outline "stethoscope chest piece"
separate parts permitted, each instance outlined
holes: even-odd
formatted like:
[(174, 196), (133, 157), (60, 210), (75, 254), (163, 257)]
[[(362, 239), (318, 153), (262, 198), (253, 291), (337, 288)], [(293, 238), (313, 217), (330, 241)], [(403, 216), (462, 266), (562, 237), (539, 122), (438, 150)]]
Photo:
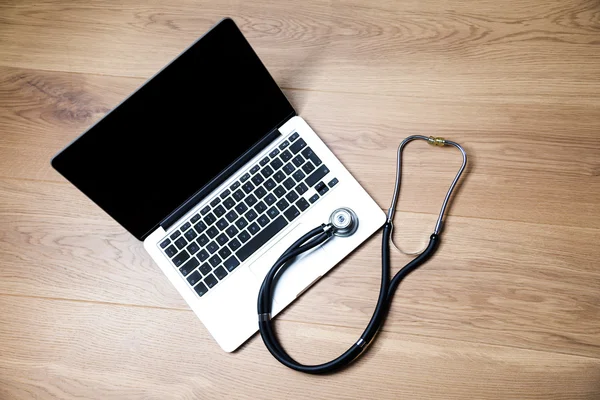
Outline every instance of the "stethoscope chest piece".
[(358, 228), (358, 218), (356, 214), (352, 209), (348, 208), (338, 208), (332, 212), (329, 221), (332, 227), (333, 235), (340, 237), (346, 237), (350, 236), (355, 233)]

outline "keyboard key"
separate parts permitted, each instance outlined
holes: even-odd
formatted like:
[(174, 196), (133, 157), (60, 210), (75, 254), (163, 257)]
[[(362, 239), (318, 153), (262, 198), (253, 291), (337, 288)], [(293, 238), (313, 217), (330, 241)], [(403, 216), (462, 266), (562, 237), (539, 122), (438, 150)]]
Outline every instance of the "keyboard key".
[(239, 214), (243, 214), (248, 208), (244, 203), (239, 203), (235, 208), (235, 209)]
[(199, 271), (205, 276), (211, 272), (212, 270), (212, 268), (208, 262), (206, 263), (204, 263), (201, 267), (200, 265)]
[(276, 185), (275, 181), (272, 179), (270, 178), (266, 180), (264, 184), (265, 189), (268, 191), (272, 190)]
[(270, 151), (269, 156), (272, 158), (278, 155), (280, 151), (278, 151), (280, 150), (276, 148), (271, 152)]
[(252, 178), (252, 182), (257, 186), (264, 182), (264, 178), (259, 174), (260, 175), (256, 175)]
[(200, 246), (201, 247), (202, 247), (207, 244), (209, 240), (207, 236), (204, 234), (203, 234), (198, 237), (197, 242)]
[(267, 157), (263, 158), (260, 162), (260, 165), (263, 166), (265, 166), (269, 161), (270, 160), (269, 157)]
[(253, 223), (248, 226), (248, 231), (252, 234), (256, 234), (260, 229), (260, 227), (255, 223)]
[(238, 239), (233, 238), (229, 243), (229, 247), (234, 251), (238, 249), (241, 245), (241, 244)]
[(222, 246), (226, 244), (229, 239), (225, 233), (221, 233), (216, 239), (217, 243), (221, 245)]
[(243, 183), (247, 181), (250, 177), (250, 174), (249, 173), (245, 173), (240, 179), (241, 182)]
[(228, 195), (229, 197), (230, 191), (227, 189), (221, 193), (220, 196), (221, 199), (225, 199)]
[(206, 248), (210, 254), (214, 254), (218, 249), (219, 248), (218, 244), (214, 241), (213, 241), (209, 243)]
[(200, 213), (203, 215), (206, 215), (210, 210), (210, 206), (207, 206), (203, 208)]
[[(240, 230), (245, 228), (248, 224), (248, 222), (242, 217), (235, 222), (235, 224)], [(249, 213), (246, 213), (246, 215), (247, 217)]]
[(300, 211), (293, 205), (292, 205), (283, 213), (290, 222), (300, 215)]
[(174, 242), (178, 249), (180, 250), (186, 246), (187, 244), (187, 242), (184, 237), (180, 237)]
[[(288, 223), (283, 216), (280, 216), (276, 219), (236, 252), (236, 256), (243, 262), (249, 257), (257, 250), (261, 247), (285, 227)], [(226, 262), (225, 266), (229, 269)]]
[(210, 228), (206, 231), (206, 232), (210, 239), (214, 238), (219, 232), (219, 230), (214, 226)]
[(304, 179), (306, 175), (304, 174), (302, 170), (298, 170), (293, 174), (293, 178), (297, 181), (295, 182), (300, 182)]
[(208, 291), (208, 288), (202, 283), (200, 283), (194, 287), (195, 290), (197, 294), (201, 297)]
[(197, 255), (197, 256), (200, 261), (201, 262), (205, 261), (209, 256), (208, 252), (205, 250), (201, 250)]
[(284, 141), (279, 145), (279, 149), (282, 150), (288, 146), (289, 145), (289, 141), (286, 140)]
[(278, 158), (276, 159), (275, 159), (269, 164), (271, 168), (275, 171), (277, 171), (283, 164), (283, 162)]
[[(329, 192), (329, 188), (323, 183), (321, 182), (315, 186), (315, 189), (322, 197), (328, 190)], [(318, 190), (317, 187), (317, 186), (319, 186)]]
[(260, 168), (259, 165), (256, 165), (252, 167), (250, 171), (251, 174), (254, 174), (259, 171)]
[(233, 210), (232, 210), (228, 212), (225, 217), (231, 223), (237, 219), (238, 218), (238, 214)]
[[(285, 210), (289, 205), (289, 203), (284, 199), (280, 199), (276, 204), (276, 205), (279, 209), (281, 211)], [(259, 221), (260, 223), (260, 218)]]
[(230, 186), (230, 190), (233, 191), (240, 187), (240, 183), (241, 182), (237, 181)]
[(200, 215), (198, 213), (196, 214), (191, 218), (190, 222), (194, 224), (195, 223), (200, 219)]
[(263, 227), (267, 225), (270, 221), (269, 217), (265, 214), (264, 214), (260, 216), (257, 221)]
[(319, 181), (330, 172), (328, 168), (323, 164), (314, 172), (305, 179), (305, 183), (310, 187), (317, 183)]
[(247, 231), (243, 230), (238, 236), (238, 239), (243, 243), (244, 243), (250, 239), (250, 235)]
[(164, 240), (160, 245), (160, 246), (163, 250), (165, 248), (171, 243), (169, 239), (168, 238)]
[(186, 248), (187, 251), (192, 255), (194, 255), (200, 248), (196, 242), (191, 242)]
[(216, 225), (220, 231), (224, 230), (229, 224), (229, 222), (224, 218), (223, 218), (218, 221), (217, 221)]
[(276, 198), (272, 193), (268, 195), (267, 195), (264, 200), (267, 205), (269, 206), (273, 204), (276, 200)]
[(289, 149), (291, 151), (295, 154), (296, 154), (301, 150), (306, 147), (306, 143), (303, 139), (299, 139), (290, 146)]
[(226, 232), (229, 237), (231, 238), (235, 237), (238, 233), (239, 232), (237, 228), (233, 225), (231, 225), (231, 226), (227, 228)]
[(187, 241), (191, 241), (197, 237), (197, 234), (195, 230), (191, 229), (184, 234), (184, 236), (189, 240)]
[(202, 278), (201, 274), (197, 271), (195, 271), (187, 277), (189, 284), (193, 286), (201, 280)]
[(270, 166), (265, 166), (262, 170), (261, 172), (265, 179), (272, 175), (274, 171), (273, 170)]
[(222, 216), (225, 212), (225, 208), (221, 205), (220, 205), (213, 210), (213, 211), (216, 217), (218, 218)]
[(218, 204), (219, 204), (220, 200), (220, 199), (221, 198), (217, 197), (213, 199), (210, 204), (213, 208), (214, 207)]
[(199, 264), (198, 260), (196, 258), (192, 258), (187, 262), (180, 267), (180, 271), (184, 277), (191, 273)]
[(222, 267), (218, 267), (214, 272), (215, 276), (220, 280), (224, 279), (228, 274), (226, 270)]
[(228, 247), (223, 247), (218, 253), (220, 257), (224, 259), (231, 255), (231, 249), (230, 251)]
[(298, 208), (302, 211), (306, 210), (309, 206), (309, 203), (303, 198), (301, 198), (295, 203)]
[(191, 226), (190, 222), (187, 222), (183, 224), (180, 229), (182, 233), (183, 232), (184, 232), (190, 228)]
[(296, 184), (296, 183), (292, 178), (288, 178), (283, 182), (283, 186), (288, 190), (291, 190)]
[(328, 185), (331, 189), (333, 187), (339, 182), (337, 178), (333, 178), (328, 184)]
[(208, 213), (203, 220), (207, 226), (209, 226), (216, 221), (216, 217), (212, 213)]
[(249, 207), (253, 206), (257, 201), (256, 197), (254, 195), (250, 194), (247, 198), (246, 196), (245, 202)]
[(315, 167), (311, 162), (307, 162), (302, 166), (302, 170), (307, 174), (310, 174), (313, 170), (314, 172)]
[(250, 193), (251, 192), (255, 189), (254, 185), (250, 182), (246, 182), (242, 187), (242, 188), (246, 194)]
[(188, 254), (187, 251), (184, 250), (181, 252), (172, 259), (173, 264), (178, 267), (181, 265), (190, 258), (189, 252)]
[(277, 197), (277, 198), (281, 198), (286, 192), (286, 190), (282, 187), (284, 186), (279, 185), (279, 186), (275, 188), (273, 192)]
[(206, 224), (203, 224), (205, 223), (201, 221), (194, 225), (194, 229), (196, 230), (198, 234), (200, 234), (206, 230)]
[(279, 171), (275, 173), (273, 177), (277, 183), (279, 183), (283, 181), (286, 177), (286, 175), (281, 171)]
[(175, 240), (177, 238), (181, 235), (181, 232), (179, 231), (175, 231), (170, 237), (171, 240)]
[(292, 161), (296, 167), (299, 167), (304, 163), (305, 159), (299, 154), (292, 159)]
[(308, 187), (303, 183), (299, 183), (296, 187), (295, 189), (299, 195), (301, 195), (305, 193), (308, 189)]
[(292, 203), (297, 200), (299, 196), (298, 195), (295, 191), (290, 191), (290, 192), (286, 194), (285, 198), (291, 203)]
[(234, 270), (236, 267), (240, 265), (240, 263), (236, 258), (235, 256), (232, 256), (224, 262), (224, 265), (226, 269), (230, 272)]
[(306, 158), (311, 160), (312, 161), (314, 165), (319, 166), (322, 162), (318, 156), (314, 153), (310, 147), (306, 147), (302, 152), (302, 155)]
[(209, 259), (209, 263), (211, 264), (213, 268), (220, 264), (222, 261), (222, 259), (218, 256), (220, 255), (215, 254)]
[(299, 136), (300, 135), (296, 132), (295, 132), (289, 137), (291, 138), (289, 138), (291, 142), (295, 141)]
[(314, 203), (319, 199), (319, 195), (317, 194), (315, 194), (309, 199), (310, 203)]
[(218, 282), (216, 278), (211, 274), (209, 274), (204, 280), (204, 282), (208, 288), (211, 288), (215, 286)]
[(228, 210), (232, 208), (235, 204), (235, 202), (232, 197), (228, 197), (228, 198), (224, 200), (223, 204)]
[(267, 206), (263, 203), (265, 202), (260, 201), (259, 204), (258, 202), (254, 208), (257, 214), (260, 214), (267, 209)]
[(287, 163), (282, 169), (283, 172), (287, 175), (289, 175), (295, 171), (295, 169), (294, 165), (291, 164), (293, 163)]
[[(246, 219), (251, 222), (252, 221), (259, 215), (253, 210), (249, 210), (245, 215)], [(236, 221), (236, 225), (239, 227), (239, 221), (240, 223), (239, 219), (237, 223)], [(241, 229), (244, 227), (239, 228)]]
[(287, 150), (284, 150), (280, 156), (280, 157), (284, 163), (288, 161), (292, 158), (292, 154)]
[(253, 192), (256, 197), (260, 199), (260, 198), (264, 197), (267, 193), (267, 192), (262, 186), (260, 187), (259, 187)]
[(238, 189), (238, 190), (234, 192), (232, 196), (237, 200), (235, 201), (239, 201), (245, 196), (241, 189)]
[(278, 211), (277, 207), (273, 206), (267, 212), (267, 213), (272, 219), (279, 215), (279, 209)]

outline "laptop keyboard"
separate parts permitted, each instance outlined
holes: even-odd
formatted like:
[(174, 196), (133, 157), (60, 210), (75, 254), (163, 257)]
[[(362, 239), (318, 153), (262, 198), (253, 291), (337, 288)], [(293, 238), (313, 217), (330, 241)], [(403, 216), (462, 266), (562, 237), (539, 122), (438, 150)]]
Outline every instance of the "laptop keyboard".
[[(202, 296), (224, 279), (236, 268), (337, 184), (338, 180), (334, 178), (327, 183), (322, 180), (330, 171), (321, 160), (297, 133), (293, 133), (225, 190), (213, 198), (209, 203), (160, 242), (161, 249), (194, 289), (198, 295)], [(311, 187), (316, 191), (310, 198), (306, 195)]]

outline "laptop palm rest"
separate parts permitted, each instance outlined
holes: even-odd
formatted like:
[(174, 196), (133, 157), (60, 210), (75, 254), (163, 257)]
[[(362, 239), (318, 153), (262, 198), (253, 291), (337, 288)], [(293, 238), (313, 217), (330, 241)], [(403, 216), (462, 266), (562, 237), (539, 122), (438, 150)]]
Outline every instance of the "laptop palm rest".
[[(321, 277), (326, 271), (329, 265), (326, 260), (327, 254), (320, 247), (312, 251), (299, 256), (292, 266), (286, 270), (278, 282), (274, 297), (273, 314), (277, 314), (280, 310), (291, 302)], [(311, 228), (306, 224), (301, 223), (267, 249), (261, 258), (249, 266), (251, 271), (261, 283), (265, 275), (287, 248), (295, 241), (307, 232)]]

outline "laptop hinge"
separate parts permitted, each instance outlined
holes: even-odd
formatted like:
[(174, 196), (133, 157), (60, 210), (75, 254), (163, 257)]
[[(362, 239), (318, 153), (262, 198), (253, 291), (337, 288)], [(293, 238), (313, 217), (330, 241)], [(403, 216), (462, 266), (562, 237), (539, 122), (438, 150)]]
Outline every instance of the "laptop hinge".
[(166, 231), (174, 224), (208, 195), (255, 156), (280, 136), (279, 128), (297, 114), (294, 111), (271, 131), (256, 143), (212, 180), (187, 200), (164, 219), (160, 222), (160, 226)]

